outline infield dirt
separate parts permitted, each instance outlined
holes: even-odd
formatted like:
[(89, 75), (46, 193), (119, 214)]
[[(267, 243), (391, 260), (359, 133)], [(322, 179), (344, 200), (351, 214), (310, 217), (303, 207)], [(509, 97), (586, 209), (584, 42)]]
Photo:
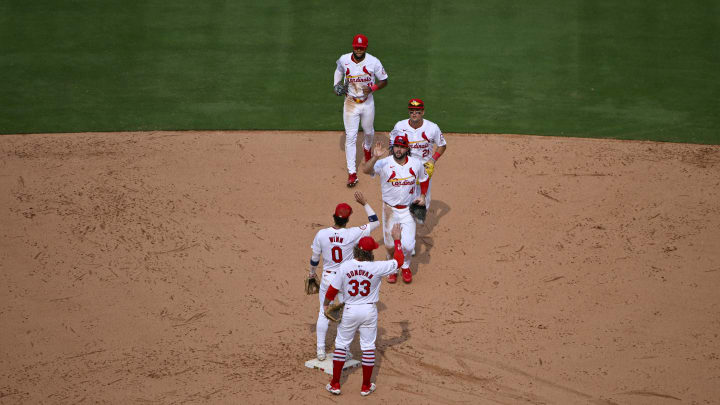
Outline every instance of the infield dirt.
[[(714, 146), (503, 135), (446, 134), (448, 151), (438, 163), (432, 186), (433, 202), (425, 226), (419, 225), (413, 284), (382, 284), (374, 394), (366, 399), (359, 395), (362, 373), (358, 368), (342, 378), (343, 395), (335, 398), (324, 390), (329, 375), (302, 366), (314, 353), (317, 298), (303, 293), (313, 235), (329, 224), (335, 204), (345, 201), (356, 207), (350, 226), (367, 221), (351, 194), (360, 189), (378, 213), (381, 201), (378, 180), (361, 174), (357, 188), (347, 189), (341, 132), (156, 132), (0, 136), (0, 403), (276, 403), (551, 404), (713, 404), (720, 396), (720, 147)], [(357, 340), (351, 350), (359, 357)]]

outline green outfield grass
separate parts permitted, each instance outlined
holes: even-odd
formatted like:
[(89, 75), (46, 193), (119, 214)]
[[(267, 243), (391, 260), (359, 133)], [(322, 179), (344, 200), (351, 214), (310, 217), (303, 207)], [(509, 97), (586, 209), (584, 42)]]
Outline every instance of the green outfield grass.
[(427, 116), (447, 132), (512, 133), (634, 139), (720, 144), (720, 3), (716, 0), (663, 1), (659, 0), (437, 1), (362, 2), (363, 10), (353, 10), (348, 2), (312, 1), (171, 1), (5, 0), (0, 3), (0, 72), (0, 133), (107, 131), (171, 129), (269, 129), (342, 130), (341, 101), (331, 91), (334, 63), (341, 53), (349, 52), (352, 36), (361, 31), (370, 38), (369, 52), (380, 58), (390, 76), (389, 86), (376, 95), (376, 131), (388, 131), (397, 120), (406, 117), (406, 101), (413, 96), (426, 100)]

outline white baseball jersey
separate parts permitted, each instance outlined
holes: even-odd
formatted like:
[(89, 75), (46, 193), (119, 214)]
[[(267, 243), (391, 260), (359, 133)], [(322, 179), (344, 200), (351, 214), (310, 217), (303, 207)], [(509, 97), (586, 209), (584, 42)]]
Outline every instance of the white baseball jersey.
[(409, 143), (411, 150), (411, 156), (420, 159), (423, 163), (431, 160), (433, 149), (432, 144), (439, 146), (446, 146), (446, 141), (438, 125), (424, 118), (423, 123), (420, 127), (416, 129), (411, 126), (409, 120), (405, 119), (397, 122), (394, 127), (393, 131), (400, 131), (408, 137)]
[(331, 285), (344, 295), (346, 305), (368, 304), (377, 302), (379, 298), (379, 289), (382, 277), (392, 274), (397, 272), (398, 264), (396, 260), (391, 260), (371, 262), (352, 259), (345, 262), (341, 265), (331, 281)]
[(311, 246), (312, 251), (318, 255), (323, 254), (323, 271), (337, 271), (342, 261), (354, 258), (353, 249), (362, 237), (369, 236), (373, 228), (366, 224), (358, 227), (344, 228), (336, 229), (332, 227), (321, 229), (316, 235)]
[(363, 99), (372, 98), (372, 93), (365, 95), (361, 88), (374, 84), (376, 80), (386, 80), (388, 77), (379, 59), (366, 52), (364, 59), (357, 64), (352, 58), (353, 53), (348, 53), (341, 56), (336, 63), (337, 67), (334, 76), (334, 81), (333, 85), (337, 84), (343, 76), (349, 81), (348, 90), (348, 97), (352, 98)]
[(384, 202), (392, 206), (403, 205), (409, 206), (415, 198), (414, 196), (416, 183), (428, 180), (428, 176), (421, 160), (410, 156), (404, 165), (398, 164), (391, 153), (391, 155), (377, 161), (374, 166), (375, 173), (380, 175), (381, 188), (382, 198)]

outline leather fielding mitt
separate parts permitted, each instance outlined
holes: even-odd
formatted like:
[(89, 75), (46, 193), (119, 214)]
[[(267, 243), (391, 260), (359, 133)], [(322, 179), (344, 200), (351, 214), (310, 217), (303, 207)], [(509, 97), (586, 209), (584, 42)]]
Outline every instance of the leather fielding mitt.
[(429, 161), (424, 163), (424, 166), (429, 178), (432, 178), (432, 176), (434, 172), (435, 167), (433, 162), (429, 160)]
[(325, 312), (325, 316), (332, 322), (340, 322), (342, 315), (343, 310), (345, 303), (344, 302), (340, 303), (333, 303), (328, 306)]
[(318, 294), (320, 289), (320, 285), (316, 274), (312, 276), (308, 276), (305, 280), (305, 291), (307, 295)]
[(411, 214), (415, 219), (417, 223), (422, 224), (424, 223), (426, 216), (427, 210), (425, 206), (412, 202), (409, 208)]
[(346, 95), (348, 90), (348, 86), (347, 82), (343, 83), (339, 83), (334, 86), (334, 90), (335, 94), (339, 96)]

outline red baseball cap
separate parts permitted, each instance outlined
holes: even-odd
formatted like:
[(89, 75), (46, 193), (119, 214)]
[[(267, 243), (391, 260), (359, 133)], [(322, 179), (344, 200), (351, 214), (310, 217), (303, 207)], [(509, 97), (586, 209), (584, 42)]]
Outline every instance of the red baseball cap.
[(358, 34), (354, 36), (352, 44), (353, 48), (367, 48), (368, 46), (368, 40), (366, 36), (362, 34)]
[(335, 213), (334, 215), (340, 218), (348, 218), (352, 213), (352, 209), (348, 204), (344, 203), (341, 203), (336, 206)]
[(378, 248), (379, 246), (377, 242), (371, 237), (370, 236), (366, 236), (366, 237), (361, 238), (358, 244), (361, 249), (367, 251), (371, 251)]
[(400, 146), (408, 148), (409, 146), (409, 140), (407, 136), (407, 135), (402, 134), (404, 135), (396, 135), (392, 143), (392, 146)]
[(408, 106), (409, 109), (424, 109), (424, 102), (420, 99), (419, 99), (414, 98), (409, 101)]

